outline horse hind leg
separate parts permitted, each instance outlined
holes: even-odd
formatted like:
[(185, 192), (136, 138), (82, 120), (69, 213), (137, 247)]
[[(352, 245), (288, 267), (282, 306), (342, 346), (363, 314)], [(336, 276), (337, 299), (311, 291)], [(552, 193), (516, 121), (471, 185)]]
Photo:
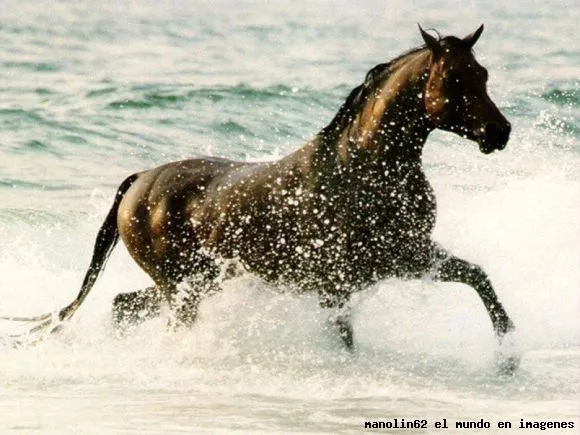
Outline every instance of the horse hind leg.
[(170, 323), (173, 327), (192, 326), (197, 315), (198, 307), (201, 297), (201, 293), (182, 285), (172, 283), (161, 286), (152, 286), (142, 290), (118, 294), (113, 301), (112, 313), (113, 323), (117, 332), (124, 334), (146, 321), (161, 316), (163, 306), (169, 306), (171, 313)]
[(172, 316), (170, 320), (173, 327), (177, 328), (184, 327), (191, 327), (194, 323), (196, 319), (200, 302), (206, 297), (221, 290), (218, 281), (220, 269), (213, 259), (206, 256), (197, 256), (188, 262), (187, 267), (178, 267), (179, 272), (172, 274), (170, 279), (161, 281), (159, 285), (170, 307)]
[(172, 324), (175, 328), (186, 327), (191, 327), (197, 318), (200, 302), (208, 296), (215, 293), (220, 290), (218, 284), (212, 279), (202, 275), (195, 275), (167, 289), (167, 293), (169, 304), (171, 308), (172, 318), (171, 317)]
[(204, 297), (213, 292), (209, 290), (217, 291), (217, 286), (206, 284), (202, 286), (184, 282), (177, 284), (171, 283), (160, 286), (151, 286), (139, 291), (118, 294), (113, 300), (112, 317), (115, 329), (122, 334), (138, 326), (144, 322), (160, 316), (162, 312), (163, 306), (169, 306), (171, 313), (171, 318), (170, 322), (173, 327), (191, 327), (194, 323), (197, 316), (199, 304)]
[(151, 286), (142, 290), (131, 292), (118, 294), (113, 301), (112, 313), (113, 323), (116, 330), (122, 333), (133, 327), (137, 326), (145, 321), (159, 316), (165, 299), (163, 292), (156, 286)]
[[(118, 331), (123, 332), (139, 325), (145, 321), (157, 317), (161, 314), (163, 306), (169, 306), (171, 313), (170, 324), (175, 327), (191, 327), (195, 321), (198, 311), (199, 304), (203, 298), (220, 290), (216, 279), (218, 275), (216, 266), (207, 259), (196, 261), (191, 267), (192, 275), (186, 278), (180, 273), (166, 273), (172, 278), (156, 277), (156, 285), (142, 290), (120, 294), (115, 297), (113, 303), (113, 323)], [(179, 267), (179, 271), (188, 269)]]

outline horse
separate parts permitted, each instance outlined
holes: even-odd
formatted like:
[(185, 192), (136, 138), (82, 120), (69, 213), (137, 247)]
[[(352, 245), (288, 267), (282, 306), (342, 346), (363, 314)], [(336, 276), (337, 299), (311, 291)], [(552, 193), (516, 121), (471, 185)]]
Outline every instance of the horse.
[(424, 44), (369, 70), (363, 83), (352, 90), (330, 123), (303, 146), (279, 161), (245, 162), (209, 157), (178, 161), (133, 174), (120, 184), (112, 205), (96, 237), (93, 256), (75, 301), (55, 313), (26, 318), (8, 318), (40, 322), (31, 331), (56, 331), (73, 316), (88, 295), (120, 237), (134, 261), (151, 277), (155, 285), (139, 291), (117, 295), (113, 302), (113, 315), (117, 325), (136, 323), (159, 314), (164, 303), (170, 306), (175, 326), (194, 324), (200, 301), (240, 271), (249, 272), (274, 285), (288, 285), (301, 291), (317, 292), (321, 306), (332, 310), (333, 327), (348, 350), (355, 348), (348, 301), (352, 294), (388, 277), (418, 279), (428, 276), (435, 281), (463, 283), (477, 291), (499, 341), (515, 327), (499, 300), (486, 272), (480, 267), (456, 256), (431, 239), (436, 217), (436, 196), (422, 168), (422, 150), (429, 134), (436, 129), (447, 130), (478, 144), (482, 154), (504, 149), (510, 137), (511, 125), (487, 94), (488, 71), (476, 61), (472, 48), (482, 34), (483, 25), (465, 38), (432, 36), (418, 25)]

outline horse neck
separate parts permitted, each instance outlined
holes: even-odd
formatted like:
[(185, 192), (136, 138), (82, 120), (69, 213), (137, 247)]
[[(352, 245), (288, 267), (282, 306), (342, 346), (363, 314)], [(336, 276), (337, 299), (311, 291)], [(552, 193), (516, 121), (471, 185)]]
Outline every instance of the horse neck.
[(338, 175), (351, 174), (355, 177), (368, 174), (374, 170), (383, 172), (387, 169), (403, 170), (408, 167), (420, 167), (423, 147), (428, 135), (433, 129), (427, 118), (423, 100), (423, 94), (427, 78), (427, 68), (429, 60), (427, 53), (420, 52), (413, 55), (412, 59), (403, 59), (393, 66), (387, 77), (373, 90), (369, 89), (366, 95), (362, 96), (366, 100), (357, 113), (346, 113), (348, 121), (340, 128), (331, 124), (319, 136), (318, 153), (326, 171)]

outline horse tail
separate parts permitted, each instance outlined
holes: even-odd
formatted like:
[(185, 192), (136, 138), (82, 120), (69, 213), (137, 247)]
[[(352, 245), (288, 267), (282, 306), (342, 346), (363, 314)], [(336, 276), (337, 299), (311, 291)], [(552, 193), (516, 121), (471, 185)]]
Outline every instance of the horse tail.
[(117, 222), (117, 216), (120, 204), (125, 194), (139, 176), (137, 174), (133, 174), (123, 181), (119, 187), (115, 196), (112, 206), (107, 215), (97, 235), (90, 264), (83, 280), (81, 288), (77, 296), (73, 302), (61, 310), (58, 315), (58, 320), (63, 321), (70, 319), (80, 306), (85, 299), (103, 270), (110, 255), (117, 243), (119, 238), (119, 232)]
[[(111, 208), (99, 230), (93, 251), (93, 257), (90, 264), (82, 284), (81, 289), (75, 300), (58, 312), (58, 321), (69, 320), (88, 295), (104, 267), (112, 251), (119, 239), (119, 229), (117, 226), (117, 213), (123, 197), (137, 178), (138, 174), (133, 174), (124, 181), (120, 185)], [(44, 330), (53, 324), (57, 313), (49, 313), (36, 316), (25, 317), (23, 316), (0, 316), (0, 320), (4, 320), (18, 322), (43, 322), (28, 332), (34, 332)]]
[(21, 316), (0, 316), (0, 320), (19, 322), (34, 322), (38, 324), (23, 334), (10, 336), (10, 344), (14, 345), (18, 345), (22, 343), (21, 338), (26, 338), (32, 333), (42, 332), (48, 330), (52, 333), (58, 331), (61, 327), (60, 323), (69, 319), (78, 309), (92, 288), (104, 267), (109, 256), (119, 239), (119, 233), (117, 223), (117, 215), (120, 204), (125, 194), (139, 176), (135, 174), (127, 178), (119, 187), (112, 206), (107, 215), (98, 233), (95, 243), (92, 259), (83, 281), (80, 292), (72, 303), (59, 311), (40, 315), (27, 317)]

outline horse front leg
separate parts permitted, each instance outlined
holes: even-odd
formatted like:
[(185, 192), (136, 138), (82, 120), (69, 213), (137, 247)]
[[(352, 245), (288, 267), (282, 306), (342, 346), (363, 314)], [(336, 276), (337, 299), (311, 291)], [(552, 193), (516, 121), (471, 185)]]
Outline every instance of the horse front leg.
[(492, 286), (490, 279), (481, 267), (452, 255), (443, 250), (439, 249), (436, 255), (436, 260), (430, 275), (435, 281), (463, 283), (472, 287), (476, 291), (483, 303), (491, 320), (494, 330), (500, 342), (507, 333), (515, 329), (514, 325), (499, 300)]
[(332, 309), (333, 311), (329, 318), (330, 324), (336, 329), (346, 348), (350, 351), (354, 351), (354, 336), (351, 321), (351, 312), (349, 303), (350, 297), (350, 292), (342, 292), (334, 290), (332, 293), (320, 289), (319, 294), (319, 305), (323, 308), (328, 309)]
[(213, 259), (203, 254), (196, 253), (187, 257), (185, 262), (181, 257), (165, 267), (165, 276), (159, 276), (155, 280), (162, 291), (169, 306), (171, 313), (169, 321), (171, 327), (175, 329), (192, 327), (197, 317), (200, 302), (206, 297), (220, 291), (218, 280), (220, 273), (220, 268)]
[[(490, 280), (486, 273), (480, 266), (454, 256), (443, 249), (438, 247), (435, 252), (434, 258), (435, 260), (430, 275), (434, 281), (463, 283), (475, 289), (486, 309), (491, 321), (496, 335), (501, 347), (504, 343), (504, 339), (507, 334), (515, 329), (515, 325), (509, 317), (494, 290)], [(513, 349), (504, 349), (504, 355), (501, 355), (500, 368), (507, 373), (512, 373), (517, 367), (519, 363), (519, 357), (513, 355)]]

